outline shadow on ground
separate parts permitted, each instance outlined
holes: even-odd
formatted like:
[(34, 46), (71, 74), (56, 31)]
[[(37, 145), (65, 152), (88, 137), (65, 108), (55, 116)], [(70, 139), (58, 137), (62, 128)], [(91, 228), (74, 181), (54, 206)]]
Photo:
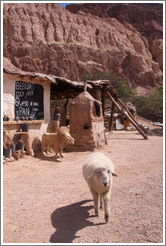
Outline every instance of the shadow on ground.
[(152, 129), (149, 134), (149, 135), (156, 136), (163, 137), (163, 129), (161, 128), (154, 128), (156, 129)]
[(61, 162), (62, 160), (62, 158), (57, 157), (56, 158), (54, 154), (54, 156), (49, 155), (51, 156), (47, 155), (41, 155), (43, 154), (36, 152), (38, 153), (35, 153), (34, 157), (38, 159), (45, 160), (43, 161), (57, 162)]
[(88, 211), (94, 207), (92, 205), (88, 206), (82, 206), (88, 202), (93, 201), (89, 200), (86, 200), (56, 209), (51, 215), (51, 219), (52, 225), (56, 230), (55, 233), (51, 235), (50, 240), (51, 243), (72, 243), (75, 238), (77, 237), (76, 234), (78, 231), (86, 227), (105, 224), (106, 223), (95, 224), (87, 219), (94, 216), (89, 216), (89, 212)]

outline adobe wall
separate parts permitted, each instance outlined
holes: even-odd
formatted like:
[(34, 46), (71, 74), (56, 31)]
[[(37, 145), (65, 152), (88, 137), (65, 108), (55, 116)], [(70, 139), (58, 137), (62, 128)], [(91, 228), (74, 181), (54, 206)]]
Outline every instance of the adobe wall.
[(20, 121), (16, 122), (15, 119), (15, 83), (16, 81), (20, 81), (34, 83), (34, 82), (25, 77), (24, 78), (20, 78), (19, 76), (14, 75), (4, 74), (3, 79), (3, 113), (5, 113), (8, 117), (9, 115), (9, 121), (3, 121), (3, 126), (8, 132), (11, 137), (13, 137), (15, 133), (15, 132), (20, 131), (22, 122), (23, 123), (25, 123), (29, 124), (29, 131), (31, 143), (34, 145), (34, 149), (35, 149), (39, 148), (39, 143), (41, 139), (43, 133), (47, 131), (48, 124), (50, 120), (50, 83), (46, 82), (35, 81), (36, 84), (39, 84), (43, 86), (44, 92), (43, 100), (44, 104), (44, 119), (42, 120), (36, 121), (38, 120), (32, 121)]
[[(71, 102), (70, 111), (70, 132), (72, 136), (75, 140), (75, 144), (71, 146), (68, 147), (68, 149), (77, 151), (78, 150), (88, 150), (92, 151), (96, 148), (100, 148), (101, 147), (105, 144), (104, 130), (104, 120), (102, 114), (101, 102), (98, 101), (93, 98), (87, 91), (80, 93), (78, 97), (77, 97)], [(94, 104), (97, 102), (99, 108), (100, 114), (101, 115), (97, 115), (96, 109)]]

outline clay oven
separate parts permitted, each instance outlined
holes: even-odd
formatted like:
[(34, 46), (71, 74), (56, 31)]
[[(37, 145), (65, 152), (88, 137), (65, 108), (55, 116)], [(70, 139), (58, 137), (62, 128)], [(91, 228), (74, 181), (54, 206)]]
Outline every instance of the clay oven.
[(93, 150), (100, 147), (105, 144), (104, 131), (104, 121), (102, 113), (102, 105), (100, 101), (96, 100), (86, 91), (85, 91), (81, 93), (76, 97), (76, 98), (71, 101), (70, 116), (70, 131), (75, 140), (75, 145), (71, 147), (75, 149), (73, 150)]

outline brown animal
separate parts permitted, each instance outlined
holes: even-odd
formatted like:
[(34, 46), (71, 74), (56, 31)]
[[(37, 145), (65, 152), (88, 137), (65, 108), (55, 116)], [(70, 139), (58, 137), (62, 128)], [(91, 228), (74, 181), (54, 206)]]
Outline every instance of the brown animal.
[(34, 156), (34, 152), (31, 146), (30, 142), (30, 138), (29, 133), (25, 132), (16, 132), (14, 136), (13, 140), (15, 144), (20, 140), (22, 140), (24, 142), (27, 154), (31, 156)]
[(53, 120), (51, 120), (51, 121), (48, 125), (47, 132), (52, 133), (58, 132), (57, 131), (60, 126), (60, 122), (61, 114), (60, 116), (61, 110), (62, 109), (58, 106), (56, 107), (55, 107), (53, 115)]
[(8, 149), (6, 148), (10, 148), (13, 143), (13, 140), (12, 139), (7, 132), (7, 130), (5, 129), (3, 129), (3, 148)]
[(42, 139), (42, 154), (44, 154), (44, 151), (48, 152), (49, 148), (52, 146), (55, 152), (55, 156), (57, 156), (59, 151), (61, 157), (63, 157), (63, 150), (66, 146), (70, 144), (74, 144), (74, 138), (72, 138), (67, 127), (63, 126), (58, 129), (57, 133), (47, 133), (43, 134)]

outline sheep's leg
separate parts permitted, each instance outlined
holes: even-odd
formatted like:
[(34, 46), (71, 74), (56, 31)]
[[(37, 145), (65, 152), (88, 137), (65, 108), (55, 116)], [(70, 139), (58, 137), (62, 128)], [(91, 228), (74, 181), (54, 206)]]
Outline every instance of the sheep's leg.
[(41, 151), (44, 156), (44, 153), (45, 147), (43, 143), (42, 146)]
[(57, 157), (58, 153), (58, 149), (54, 148), (55, 153), (55, 157)]
[(100, 194), (100, 208), (103, 209), (103, 196), (104, 195)]
[(48, 153), (49, 147), (48, 143), (46, 146), (46, 153)]
[(108, 193), (110, 192), (106, 193), (103, 195), (104, 205), (105, 219), (106, 223), (107, 222), (109, 221), (110, 209), (110, 193)]
[(47, 151), (48, 153), (52, 153), (51, 148), (51, 146), (49, 145), (47, 145)]
[(62, 157), (63, 157), (65, 156), (61, 153), (63, 153), (63, 149), (61, 147), (59, 150), (61, 158)]
[(94, 206), (95, 214), (97, 216), (99, 216), (99, 194), (92, 190), (91, 191), (93, 198), (94, 202)]
[(50, 152), (49, 151), (50, 146), (47, 144), (46, 149), (46, 153)]

